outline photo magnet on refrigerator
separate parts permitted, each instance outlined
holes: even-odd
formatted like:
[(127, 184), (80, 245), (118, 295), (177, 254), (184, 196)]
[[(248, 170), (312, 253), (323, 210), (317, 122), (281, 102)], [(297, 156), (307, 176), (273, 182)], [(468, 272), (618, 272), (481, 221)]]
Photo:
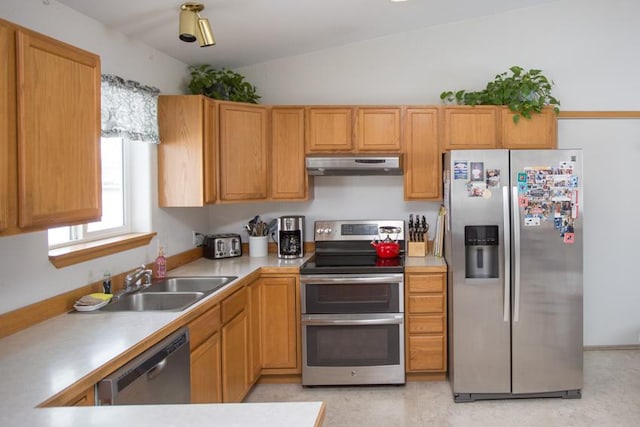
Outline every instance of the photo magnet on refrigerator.
[(454, 180), (467, 180), (468, 178), (468, 162), (466, 161), (454, 161), (454, 165), (453, 169), (454, 173)]
[(538, 217), (525, 217), (524, 220), (524, 226), (540, 226), (540, 218)]

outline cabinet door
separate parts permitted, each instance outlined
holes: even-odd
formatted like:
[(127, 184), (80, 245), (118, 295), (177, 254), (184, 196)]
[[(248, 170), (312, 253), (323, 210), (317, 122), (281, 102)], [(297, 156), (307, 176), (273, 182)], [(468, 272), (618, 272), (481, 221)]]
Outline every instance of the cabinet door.
[(445, 344), (443, 335), (411, 335), (409, 338), (409, 348), (407, 362), (409, 371), (441, 371), (445, 369), (445, 359), (444, 352)]
[(204, 107), (204, 139), (203, 143), (204, 147), (204, 202), (208, 204), (216, 202), (218, 193), (218, 174), (219, 170), (218, 163), (218, 115), (217, 104), (208, 98), (203, 97)]
[(401, 110), (399, 107), (395, 108), (364, 108), (358, 108), (357, 123), (357, 131), (356, 138), (358, 151), (367, 152), (395, 152), (400, 151), (401, 131)]
[(442, 166), (438, 141), (438, 110), (434, 108), (407, 108), (405, 115), (404, 145), (405, 151), (404, 196), (405, 200), (433, 200), (441, 198), (441, 170)]
[(271, 191), (270, 198), (276, 200), (306, 200), (308, 196), (308, 179), (305, 167), (304, 129), (304, 108), (273, 108), (271, 112)]
[(309, 107), (306, 111), (306, 153), (313, 153), (348, 152), (353, 150), (353, 121), (354, 117), (352, 108), (314, 107)]
[(500, 116), (502, 136), (502, 144), (503, 148), (512, 149), (552, 149), (557, 148), (557, 117), (552, 108), (545, 108), (541, 114), (532, 114), (532, 118), (528, 119), (521, 117), (517, 124), (512, 121), (513, 113), (505, 107), (500, 110)]
[(291, 277), (284, 277), (280, 278), (261, 278), (262, 283), (260, 303), (261, 319), (260, 323), (262, 342), (262, 364), (264, 369), (291, 369), (295, 371), (298, 367), (298, 342), (297, 325), (298, 317), (296, 307), (296, 279)]
[(497, 148), (499, 140), (498, 129), (498, 122), (499, 108), (491, 106), (477, 106), (469, 107), (462, 106), (458, 107), (443, 107), (443, 142), (442, 146), (444, 150), (463, 149), (488, 149)]
[(15, 216), (15, 186), (16, 172), (15, 168), (16, 162), (15, 144), (16, 138), (16, 115), (15, 104), (16, 100), (15, 77), (15, 33), (14, 29), (0, 21), (0, 233), (10, 227), (11, 210)]
[(191, 383), (191, 403), (220, 403), (222, 400), (221, 383), (220, 338), (220, 333), (215, 333), (207, 339), (200, 345), (196, 349), (191, 352), (191, 369), (190, 373)]
[(219, 108), (220, 130), (220, 200), (225, 201), (254, 200), (263, 200), (267, 198), (268, 190), (267, 165), (268, 161), (267, 112), (267, 107), (227, 103), (222, 103)]
[(230, 321), (222, 327), (222, 396), (225, 403), (242, 401), (249, 387), (248, 363), (249, 351), (249, 328), (246, 308)]
[(160, 142), (158, 149), (158, 201), (160, 207), (203, 207), (205, 202), (204, 194), (205, 183), (203, 178), (205, 165), (205, 126), (203, 122), (207, 119), (214, 120), (214, 125), (208, 125), (207, 130), (215, 129), (215, 114), (211, 117), (209, 103), (203, 100), (202, 96), (160, 96), (158, 100), (158, 119)]
[[(260, 278), (248, 286), (249, 297), (248, 298), (249, 302), (250, 344), (249, 375), (251, 384), (255, 383), (260, 375), (262, 366), (261, 359), (261, 344), (260, 327), (261, 317), (260, 296), (262, 288)], [(264, 337), (268, 340), (271, 337)]]
[(25, 228), (75, 224), (99, 220), (101, 215), (100, 110), (100, 60), (96, 55), (31, 32), (19, 30), (17, 34), (18, 120), (18, 170), (19, 226)]

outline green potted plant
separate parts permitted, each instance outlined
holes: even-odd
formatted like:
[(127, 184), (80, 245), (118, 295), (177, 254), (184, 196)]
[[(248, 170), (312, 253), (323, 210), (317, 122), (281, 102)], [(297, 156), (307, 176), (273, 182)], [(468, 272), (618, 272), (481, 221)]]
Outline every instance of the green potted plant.
[(478, 91), (471, 91), (463, 90), (442, 92), (440, 96), (441, 100), (446, 103), (455, 103), (461, 105), (505, 105), (514, 113), (512, 122), (517, 123), (522, 116), (530, 120), (532, 113), (541, 113), (545, 107), (552, 106), (556, 114), (559, 113), (560, 102), (550, 94), (554, 83), (542, 74), (541, 70), (533, 69), (526, 71), (521, 67), (513, 66), (509, 68), (511, 75), (507, 72), (496, 75), (495, 79), (487, 84), (485, 89)]
[(191, 76), (191, 80), (188, 87), (192, 94), (202, 94), (214, 99), (234, 101), (238, 102), (257, 103), (260, 96), (256, 94), (256, 87), (245, 81), (242, 75), (233, 71), (224, 68), (220, 69), (215, 69), (210, 66), (206, 65), (189, 66)]

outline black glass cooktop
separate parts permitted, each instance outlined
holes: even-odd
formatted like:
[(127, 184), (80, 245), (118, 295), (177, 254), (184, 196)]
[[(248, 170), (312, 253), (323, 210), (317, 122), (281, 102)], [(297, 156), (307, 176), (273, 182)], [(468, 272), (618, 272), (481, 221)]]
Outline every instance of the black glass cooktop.
[(317, 253), (303, 264), (300, 269), (300, 274), (373, 274), (396, 273), (403, 273), (404, 269), (404, 256), (393, 258), (379, 258), (375, 253), (371, 254), (356, 254), (352, 255), (340, 254), (317, 254)]

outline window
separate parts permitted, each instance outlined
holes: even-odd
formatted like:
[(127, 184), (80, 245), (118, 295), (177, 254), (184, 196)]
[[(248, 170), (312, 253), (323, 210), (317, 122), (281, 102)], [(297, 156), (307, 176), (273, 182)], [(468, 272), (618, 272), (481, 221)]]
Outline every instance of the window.
[(101, 221), (75, 226), (68, 226), (49, 229), (49, 247), (54, 248), (86, 241), (90, 241), (130, 232), (130, 224), (127, 199), (128, 195), (128, 174), (126, 166), (128, 162), (128, 144), (123, 143), (122, 137), (102, 137), (101, 142), (102, 191), (102, 216)]

